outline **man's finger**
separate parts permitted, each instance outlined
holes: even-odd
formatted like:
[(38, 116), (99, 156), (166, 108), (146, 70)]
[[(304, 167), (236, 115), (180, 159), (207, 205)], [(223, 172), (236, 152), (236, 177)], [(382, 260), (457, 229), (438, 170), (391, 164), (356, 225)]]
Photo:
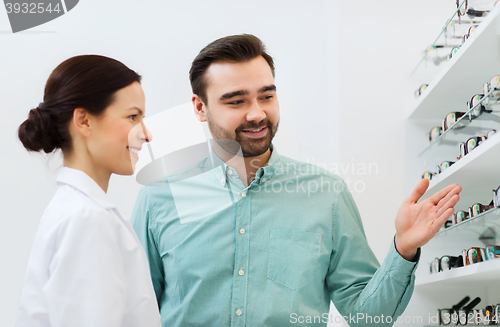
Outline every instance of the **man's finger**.
[(429, 185), (429, 181), (428, 180), (424, 178), (418, 183), (412, 192), (407, 198), (406, 200), (412, 203), (416, 203), (422, 196), (426, 191)]
[(446, 194), (446, 196), (441, 199), (436, 205), (436, 206), (438, 210), (444, 206), (453, 196), (459, 193), (459, 187), (456, 187)]
[[(437, 214), (438, 217), (442, 215), (442, 213), (446, 211), (447, 209), (452, 208), (458, 203), (459, 199), (459, 195), (457, 194), (453, 194), (452, 197), (449, 198), (448, 201), (442, 204), (441, 208), (438, 209)], [(448, 193), (451, 194), (452, 194), (452, 192)]]
[[(451, 184), (437, 192), (428, 199), (434, 204), (438, 204), (440, 200), (444, 197), (451, 191), (458, 186), (460, 186), (457, 184)], [(461, 191), (461, 187), (459, 187), (455, 193), (459, 193)]]
[(435, 226), (436, 230), (435, 233), (440, 229), (443, 224), (448, 220), (453, 213), (454, 212), (453, 208), (449, 208), (445, 210), (441, 216), (437, 216), (439, 217), (433, 222), (437, 225)]

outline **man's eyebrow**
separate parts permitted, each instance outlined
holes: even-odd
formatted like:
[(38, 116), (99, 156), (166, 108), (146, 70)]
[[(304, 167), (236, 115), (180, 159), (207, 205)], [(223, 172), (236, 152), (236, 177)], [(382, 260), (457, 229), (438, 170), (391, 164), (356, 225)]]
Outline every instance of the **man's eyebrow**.
[(249, 93), (249, 91), (243, 90), (238, 90), (240, 91), (236, 91), (228, 93), (223, 94), (220, 98), (219, 101), (227, 100), (228, 99), (238, 96), (248, 95)]
[(263, 93), (269, 91), (276, 91), (276, 86), (274, 85), (268, 85), (270, 86), (265, 86), (260, 89), (259, 92), (259, 93)]

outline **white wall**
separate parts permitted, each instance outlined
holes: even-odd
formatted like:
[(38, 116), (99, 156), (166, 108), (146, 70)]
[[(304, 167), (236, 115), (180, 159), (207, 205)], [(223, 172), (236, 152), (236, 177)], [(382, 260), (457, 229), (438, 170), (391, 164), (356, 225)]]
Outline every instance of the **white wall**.
[[(415, 102), (413, 91), (419, 86), (410, 75), (420, 60), (422, 51), (432, 43), (455, 9), (454, 1), (432, 1), (428, 0), (415, 2), (391, 0), (377, 1), (358, 0), (338, 2), (337, 13), (339, 30), (338, 37), (340, 57), (339, 64), (339, 119), (341, 123), (339, 130), (339, 159), (343, 167), (350, 172), (345, 177), (353, 181), (353, 195), (361, 214), (369, 243), (380, 261), (385, 257), (395, 232), (394, 221), (398, 208), (413, 187), (409, 189), (404, 165), (405, 161), (405, 151), (415, 151), (411, 149), (405, 149), (405, 134), (406, 117)], [(419, 181), (419, 175), (408, 180), (410, 185)], [(353, 164), (358, 173), (352, 174)], [(366, 166), (366, 173), (361, 169)]]
[[(409, 74), (418, 61), (421, 50), (431, 43), (436, 32), (444, 23), (453, 2), (423, 0), (416, 3), (392, 0), (376, 1), (304, 1), (294, 0), (237, 2), (217, 0), (179, 1), (126, 0), (116, 1), (82, 0), (71, 12), (53, 21), (25, 32), (11, 34), (5, 11), (0, 8), (0, 144), (2, 148), (1, 193), (3, 212), (0, 222), (0, 249), (3, 262), (0, 283), (0, 326), (13, 326), (25, 270), (39, 218), (55, 190), (53, 183), (60, 160), (55, 156), (47, 162), (41, 155), (28, 155), (16, 137), (17, 128), (27, 116), (28, 111), (42, 101), (44, 83), (53, 68), (68, 57), (80, 54), (95, 53), (117, 58), (143, 75), (143, 86), (146, 91), (148, 116), (188, 101), (191, 95), (188, 78), (189, 65), (200, 49), (216, 38), (231, 34), (251, 33), (261, 37), (276, 60), (276, 78), (281, 110), (281, 124), (275, 143), (280, 153), (302, 160), (347, 170), (372, 163), (378, 167), (378, 174), (340, 174), (364, 187), (362, 192), (352, 191), (363, 218), (368, 240), (379, 260), (383, 260), (394, 232), (393, 222), (398, 207), (405, 196), (403, 166), (403, 133), (405, 115), (411, 105), (413, 90), (407, 83)], [(130, 177), (113, 177), (108, 192), (124, 214), (129, 216), (140, 186)]]

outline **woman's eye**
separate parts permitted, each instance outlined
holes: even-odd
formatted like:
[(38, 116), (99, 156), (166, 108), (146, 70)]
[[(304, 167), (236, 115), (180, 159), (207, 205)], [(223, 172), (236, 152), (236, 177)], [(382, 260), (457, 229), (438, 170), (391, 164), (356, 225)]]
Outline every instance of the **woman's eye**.
[(131, 115), (127, 117), (130, 118), (133, 120), (135, 120), (135, 117), (137, 117), (137, 115)]

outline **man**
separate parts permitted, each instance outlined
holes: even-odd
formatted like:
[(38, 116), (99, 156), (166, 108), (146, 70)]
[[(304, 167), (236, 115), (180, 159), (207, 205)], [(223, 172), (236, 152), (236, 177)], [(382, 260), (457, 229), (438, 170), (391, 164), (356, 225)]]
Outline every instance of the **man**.
[[(221, 173), (215, 178), (207, 176), (202, 183), (189, 184), (192, 191), (210, 193), (212, 188), (227, 186), (233, 197), (232, 205), (194, 221), (183, 222), (176, 207), (183, 197), (190, 197), (190, 192), (175, 196), (169, 186), (147, 186), (141, 190), (132, 218), (133, 225), (148, 255), (153, 282), (161, 312), (163, 326), (266, 326), (327, 325), (330, 299), (352, 327), (374, 325), (373, 318), (388, 326), (404, 311), (413, 291), (414, 275), (420, 247), (430, 240), (452, 213), (461, 188), (455, 184), (443, 189), (424, 201), (416, 203), (428, 187), (428, 180), (422, 180), (401, 206), (396, 217), (396, 234), (387, 257), (381, 267), (367, 243), (359, 213), (349, 191), (341, 178), (312, 165), (298, 162), (278, 154), (271, 142), (278, 128), (279, 109), (274, 76), (274, 64), (260, 40), (253, 35), (235, 35), (216, 40), (203, 49), (191, 64), (190, 79), (194, 94), (192, 100), (196, 117), (202, 122), (207, 121), (214, 140), (214, 156), (223, 162)], [(209, 159), (187, 170), (204, 169)], [(241, 147), (241, 156), (235, 154), (234, 141)]]

